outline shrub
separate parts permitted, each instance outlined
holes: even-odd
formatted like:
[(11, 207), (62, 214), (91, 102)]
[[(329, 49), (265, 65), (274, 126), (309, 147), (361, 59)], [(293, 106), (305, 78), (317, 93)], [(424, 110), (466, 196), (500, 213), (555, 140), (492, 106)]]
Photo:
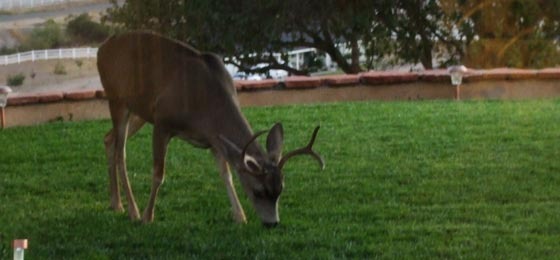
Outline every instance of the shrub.
[(85, 13), (75, 17), (70, 17), (66, 28), (67, 34), (73, 38), (77, 41), (84, 43), (99, 43), (103, 41), (108, 37), (110, 33), (110, 29), (109, 27), (94, 21), (91, 18), (87, 13)]
[(53, 73), (57, 75), (63, 75), (67, 74), (66, 68), (65, 67), (62, 63), (58, 62), (55, 65)]
[(81, 60), (75, 60), (75, 62), (78, 68), (81, 68), (83, 64), (83, 61)]
[(43, 49), (58, 48), (65, 44), (65, 38), (64, 33), (60, 25), (50, 19), (41, 26), (34, 29), (32, 31), (26, 46), (24, 46), (28, 49)]
[(8, 75), (7, 80), (7, 85), (10, 86), (18, 86), (22, 85), (25, 79), (25, 75), (22, 73), (17, 73), (19, 74), (12, 75)]

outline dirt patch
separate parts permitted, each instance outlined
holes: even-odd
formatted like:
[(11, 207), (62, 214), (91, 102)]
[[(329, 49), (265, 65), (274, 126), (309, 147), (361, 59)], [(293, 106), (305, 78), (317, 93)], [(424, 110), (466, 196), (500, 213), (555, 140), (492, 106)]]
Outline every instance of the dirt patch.
[(98, 78), (98, 74), (96, 66), (96, 59), (66, 59), (64, 60), (55, 60), (27, 62), (5, 66), (0, 66), (0, 85), (7, 85), (7, 80), (10, 75), (23, 74), (25, 78), (23, 85), (12, 87), (14, 92), (41, 92), (51, 90), (60, 90), (96, 87), (100, 87)]

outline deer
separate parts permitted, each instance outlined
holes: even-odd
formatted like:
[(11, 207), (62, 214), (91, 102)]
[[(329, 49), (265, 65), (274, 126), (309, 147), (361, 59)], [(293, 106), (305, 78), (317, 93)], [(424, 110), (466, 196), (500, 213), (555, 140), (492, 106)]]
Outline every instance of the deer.
[[(233, 80), (219, 55), (207, 52), (200, 52), (186, 43), (149, 31), (133, 31), (111, 36), (98, 49), (97, 66), (103, 88), (108, 101), (112, 127), (105, 136), (104, 141), (108, 167), (110, 198), (110, 209), (119, 212), (124, 211), (120, 195), (119, 183), (125, 194), (127, 205), (128, 216), (132, 221), (154, 222), (154, 211), (157, 195), (165, 176), (165, 161), (168, 144), (172, 138), (179, 138), (197, 148), (210, 149), (215, 159), (221, 178), (225, 184), (235, 223), (247, 223), (246, 215), (239, 201), (232, 179), (231, 168), (233, 168), (245, 193), (265, 227), (275, 227), (279, 222), (278, 202), (284, 186), (283, 168), (288, 160), (298, 155), (309, 155), (319, 163), (321, 170), (325, 167), (324, 159), (312, 149), (320, 126), (315, 127), (308, 145), (283, 154), (284, 133), (282, 123), (276, 123), (267, 131), (253, 132), (241, 110)], [(126, 141), (147, 123), (153, 124), (152, 143), (153, 173), (150, 196), (141, 219), (126, 170)], [(261, 147), (257, 138), (266, 133), (266, 150)]]

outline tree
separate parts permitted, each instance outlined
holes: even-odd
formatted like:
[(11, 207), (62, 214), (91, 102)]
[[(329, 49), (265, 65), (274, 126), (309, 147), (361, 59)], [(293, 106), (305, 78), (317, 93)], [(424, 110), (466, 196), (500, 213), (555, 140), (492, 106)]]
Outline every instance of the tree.
[[(218, 0), (214, 1), (196, 0), (139, 0), (127, 1), (121, 8), (116, 5), (109, 12), (106, 20), (128, 29), (152, 29), (174, 38), (188, 42), (199, 49), (217, 52), (225, 56), (234, 57), (228, 61), (248, 72), (261, 72), (271, 69), (283, 69), (294, 74), (307, 74), (308, 70), (298, 70), (288, 65), (286, 53), (291, 49), (303, 47), (312, 47), (329, 55), (345, 73), (357, 73), (363, 70), (360, 64), (360, 58), (364, 53), (371, 59), (382, 56), (390, 38), (390, 32), (379, 18), (384, 16), (390, 1), (347, 0), (303, 1), (299, 0), (251, 1), (236, 1)], [(272, 53), (281, 53), (280, 59), (274, 57)], [(267, 66), (254, 67), (255, 64), (267, 64)]]
[(445, 2), (455, 2), (455, 10), (457, 10), (457, 24), (470, 24), (472, 28), (470, 35), (475, 35), (479, 39), (468, 42), (463, 60), (467, 65), (475, 67), (498, 67), (502, 66), (515, 67), (537, 67), (556, 66), (560, 61), (560, 55), (558, 51), (557, 36), (559, 32), (560, 0), (481, 0), (469, 1), (447, 0)]
[(444, 58), (444, 63), (455, 58), (453, 54), (461, 51), (462, 39), (459, 34), (453, 35), (453, 26), (449, 26), (452, 21), (452, 17), (446, 15), (437, 0), (397, 0), (393, 8), (394, 12), (394, 16), (398, 17), (394, 22), (395, 24), (391, 27), (398, 43), (398, 53), (404, 60), (416, 63), (419, 62), (427, 69), (433, 69), (434, 52), (438, 49), (449, 56)]
[[(389, 57), (399, 62), (422, 63), (426, 69), (434, 68), (433, 59), (444, 66), (461, 60), (469, 65), (478, 66), (473, 57), (488, 57), (487, 51), (495, 53), (497, 64), (517, 64), (514, 59), (520, 59), (522, 64), (534, 65), (544, 57), (555, 52), (554, 38), (558, 35), (560, 0), (331, 0), (317, 1), (295, 0), (213, 0), (145, 0), (127, 1), (121, 6), (115, 5), (108, 13), (105, 20), (125, 29), (152, 29), (174, 38), (187, 42), (199, 49), (216, 52), (232, 59), (226, 61), (238, 66), (242, 71), (263, 73), (271, 69), (283, 69), (293, 74), (309, 74), (308, 67), (297, 69), (288, 64), (287, 52), (296, 48), (309, 47), (316, 48), (320, 54), (328, 54), (345, 73), (357, 73), (365, 69), (374, 69), (377, 63)], [(499, 49), (487, 48), (495, 43), (497, 38), (501, 42)], [(273, 53), (281, 53), (278, 58)]]

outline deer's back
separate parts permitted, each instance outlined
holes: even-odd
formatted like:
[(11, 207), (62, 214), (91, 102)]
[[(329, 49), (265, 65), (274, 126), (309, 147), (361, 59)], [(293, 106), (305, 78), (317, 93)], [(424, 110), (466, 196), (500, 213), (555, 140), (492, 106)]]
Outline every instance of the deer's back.
[(158, 100), (166, 99), (166, 103), (174, 103), (174, 108), (181, 106), (187, 110), (195, 105), (199, 111), (210, 99), (215, 102), (216, 96), (223, 95), (226, 100), (228, 95), (235, 95), (231, 78), (225, 69), (221, 60), (214, 55), (201, 53), (188, 45), (150, 32), (132, 32), (111, 37), (99, 48), (97, 64), (102, 84), (108, 99), (114, 99), (125, 102), (131, 110), (148, 121), (152, 121), (152, 114), (158, 104)]
[(157, 91), (176, 70), (180, 70), (181, 60), (188, 59), (196, 59), (200, 56), (199, 52), (193, 49), (188, 46), (153, 33), (147, 32), (132, 32), (110, 37), (99, 49), (97, 65), (104, 88), (109, 98), (117, 98), (140, 93)]

